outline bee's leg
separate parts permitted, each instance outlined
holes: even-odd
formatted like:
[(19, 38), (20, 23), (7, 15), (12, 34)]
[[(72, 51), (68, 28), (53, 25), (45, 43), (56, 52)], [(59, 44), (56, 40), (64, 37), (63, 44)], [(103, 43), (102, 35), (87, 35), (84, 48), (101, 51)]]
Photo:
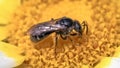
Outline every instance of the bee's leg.
[(73, 33), (69, 35), (74, 36), (79, 35), (76, 33)]
[(83, 25), (83, 32), (85, 29), (86, 27), (86, 34), (88, 34), (88, 26), (86, 21), (83, 21), (81, 25)]
[(52, 21), (55, 19), (51, 18), (51, 22)]
[[(86, 21), (83, 21), (81, 25), (83, 26), (83, 30), (82, 33), (86, 28), (86, 34), (88, 34), (88, 25)], [(88, 39), (86, 38), (87, 43), (88, 41)]]
[(56, 60), (56, 55), (57, 55), (56, 51), (56, 47), (58, 42), (58, 34), (56, 32), (55, 37), (55, 45), (54, 43), (55, 47), (54, 50), (55, 54), (55, 58)]
[(67, 35), (64, 35), (60, 34), (60, 37), (64, 40), (68, 39), (67, 38)]
[(69, 37), (71, 36), (65, 35), (61, 35), (60, 33), (61, 38), (64, 40), (66, 40), (68, 38), (71, 42), (73, 46), (73, 49), (75, 47), (74, 44), (73, 40)]
[(75, 48), (75, 43), (74, 42), (70, 37), (69, 35), (68, 38), (71, 42), (72, 44), (72, 48)]
[(74, 36), (78, 35), (80, 39), (81, 37), (82, 39), (82, 37), (81, 33), (73, 33), (69, 35)]

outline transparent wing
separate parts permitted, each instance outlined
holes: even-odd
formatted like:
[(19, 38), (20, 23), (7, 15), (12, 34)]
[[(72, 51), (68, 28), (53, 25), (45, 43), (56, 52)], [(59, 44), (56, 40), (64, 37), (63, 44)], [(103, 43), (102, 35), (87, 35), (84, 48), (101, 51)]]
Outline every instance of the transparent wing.
[(34, 42), (35, 40), (35, 42), (39, 41), (43, 39), (52, 33), (58, 31), (65, 29), (65, 27), (58, 24), (53, 24), (55, 22), (53, 20), (53, 23), (50, 21), (51, 22), (46, 22), (37, 24), (31, 27), (28, 31), (29, 34), (32, 41)]

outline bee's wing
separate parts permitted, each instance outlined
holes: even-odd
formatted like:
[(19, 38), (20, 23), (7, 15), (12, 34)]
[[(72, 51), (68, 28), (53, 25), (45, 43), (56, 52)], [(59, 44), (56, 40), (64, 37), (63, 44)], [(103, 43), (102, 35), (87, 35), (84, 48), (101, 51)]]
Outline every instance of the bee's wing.
[(49, 35), (54, 32), (59, 31), (63, 29), (65, 29), (59, 25), (55, 25), (51, 24), (53, 25), (45, 23), (45, 26), (44, 24), (38, 25), (37, 25), (33, 27), (29, 30), (30, 37), (33, 42), (37, 42), (43, 39)]
[(56, 21), (60, 20), (58, 19), (55, 20), (51, 19), (53, 20), (41, 23), (34, 25), (29, 29), (28, 29), (27, 33), (29, 34), (31, 39), (33, 42), (37, 42), (43, 39), (49, 35), (54, 32), (59, 31), (63, 29), (64, 29), (66, 28), (58, 24), (56, 24)]
[(55, 24), (49, 24), (45, 25), (38, 25), (34, 26), (28, 30), (30, 34), (31, 33), (36, 33), (36, 32), (40, 34), (40, 33), (45, 32), (49, 32), (53, 31), (51, 32), (59, 31), (65, 28), (65, 27)]
[(34, 25), (30, 28), (28, 29), (27, 34), (31, 34), (29, 33), (33, 32), (37, 30), (38, 31), (54, 31), (59, 30), (65, 28), (59, 25), (60, 24), (55, 24), (57, 20), (58, 21), (60, 19), (62, 18), (60, 18), (58, 19), (51, 19), (50, 21), (39, 23), (35, 25)]

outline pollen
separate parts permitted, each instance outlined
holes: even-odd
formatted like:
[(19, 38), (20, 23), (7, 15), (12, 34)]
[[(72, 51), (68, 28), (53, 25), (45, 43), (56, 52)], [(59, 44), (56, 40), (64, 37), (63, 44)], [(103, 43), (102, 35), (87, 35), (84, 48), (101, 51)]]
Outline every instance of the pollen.
[[(8, 25), (10, 36), (8, 39), (8, 42), (15, 45), (21, 49), (24, 53), (26, 57), (25, 62), (20, 66), (17, 68), (24, 68), (22, 67), (29, 68), (53, 68), (57, 67), (66, 68), (81, 68), (85, 67), (88, 68), (92, 68), (97, 64), (99, 64), (99, 61), (104, 57), (111, 57), (114, 55), (115, 51), (120, 45), (120, 38), (118, 34), (120, 34), (118, 27), (120, 27), (120, 10), (118, 4), (117, 6), (117, 1), (111, 0), (104, 0), (106, 1), (98, 0), (21, 0), (21, 5), (16, 10), (11, 18), (10, 25)], [(51, 20), (52, 18), (55, 19), (59, 18), (64, 17), (64, 16), (69, 17), (82, 23), (82, 21), (87, 21), (88, 27), (88, 35), (84, 32), (82, 36), (70, 36), (73, 41), (71, 43), (70, 39), (64, 40), (60, 38), (59, 36), (57, 41), (58, 43), (56, 47), (56, 51), (57, 53), (55, 55), (55, 35), (54, 33), (44, 39), (38, 43), (34, 43), (30, 40), (29, 35), (30, 34), (27, 34), (28, 29), (35, 24)]]

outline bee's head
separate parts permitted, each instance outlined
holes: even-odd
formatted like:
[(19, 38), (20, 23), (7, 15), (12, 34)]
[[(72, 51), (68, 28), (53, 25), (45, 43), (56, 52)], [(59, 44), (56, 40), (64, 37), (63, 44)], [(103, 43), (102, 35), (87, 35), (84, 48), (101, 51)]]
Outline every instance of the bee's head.
[(83, 21), (81, 25), (79, 22), (80, 21), (75, 20), (74, 23), (74, 30), (82, 35), (83, 32), (86, 28), (86, 35), (88, 32), (88, 26), (86, 22), (87, 21)]
[(82, 35), (82, 30), (83, 32), (81, 25), (80, 24), (76, 19), (74, 22), (74, 30)]

